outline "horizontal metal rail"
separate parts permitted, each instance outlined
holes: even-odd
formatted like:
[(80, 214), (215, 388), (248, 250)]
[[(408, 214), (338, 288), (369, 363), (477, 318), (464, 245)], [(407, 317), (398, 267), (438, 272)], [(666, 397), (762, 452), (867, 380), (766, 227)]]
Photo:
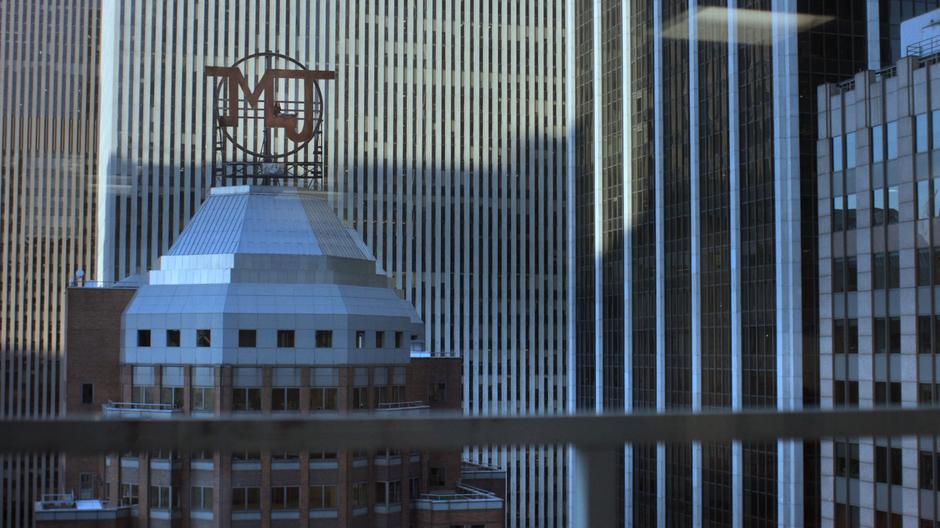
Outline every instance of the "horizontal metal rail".
[(619, 447), (626, 443), (670, 443), (747, 441), (760, 442), (782, 439), (813, 439), (834, 437), (940, 435), (940, 408), (882, 408), (843, 410), (812, 410), (793, 412), (758, 411), (611, 415), (564, 415), (481, 417), (446, 415), (405, 416), (390, 418), (373, 414), (354, 414), (326, 417), (263, 416), (142, 420), (87, 418), (0, 421), (0, 453), (44, 452), (97, 453), (171, 449), (184, 450), (279, 451), (401, 448), (446, 449), (477, 445), (572, 445), (589, 450)]

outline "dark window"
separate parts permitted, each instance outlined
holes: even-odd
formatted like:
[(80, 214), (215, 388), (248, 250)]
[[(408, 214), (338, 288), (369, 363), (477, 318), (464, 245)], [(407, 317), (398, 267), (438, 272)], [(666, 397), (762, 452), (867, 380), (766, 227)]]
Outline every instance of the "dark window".
[(434, 487), (441, 487), (445, 486), (446, 482), (446, 473), (445, 468), (441, 467), (431, 467), (429, 470), (429, 480), (428, 485)]
[(917, 260), (916, 264), (917, 268), (916, 272), (917, 284), (919, 286), (927, 286), (932, 283), (931, 266), (931, 250), (927, 248), (917, 250)]
[(197, 347), (211, 347), (211, 330), (207, 329), (198, 329), (196, 332), (196, 343)]
[(890, 448), (883, 446), (875, 446), (875, 476), (877, 482), (888, 483), (896, 485), (901, 485), (901, 475), (902, 471), (901, 462), (901, 450), (897, 448)]
[(874, 382), (874, 400), (876, 405), (899, 405), (901, 402), (901, 384), (898, 382)]
[(352, 389), (353, 393), (353, 409), (367, 409), (369, 404), (368, 399), (368, 387), (355, 387)]
[(233, 403), (232, 407), (234, 411), (261, 411), (261, 396), (259, 388), (233, 388)]
[[(310, 509), (314, 510), (331, 509), (336, 508), (336, 485), (325, 485), (319, 484), (310, 486), (309, 504)], [(353, 501), (354, 505), (367, 505), (367, 498), (357, 495), (360, 490), (356, 489), (358, 485), (353, 485)]]
[(257, 331), (253, 329), (239, 329), (239, 347), (250, 348), (257, 346)]
[(151, 347), (151, 332), (152, 331), (148, 330), (141, 329), (137, 331), (137, 347)]
[(446, 383), (442, 382), (439, 382), (430, 384), (428, 394), (428, 402), (444, 402), (446, 399)]
[(318, 330), (315, 335), (317, 348), (332, 348), (332, 331), (326, 330)]
[(295, 486), (276, 486), (271, 488), (271, 506), (272, 510), (297, 510), (299, 507), (299, 487)]
[(889, 347), (889, 352), (895, 354), (901, 352), (901, 340), (900, 317), (892, 317), (888, 319), (888, 327), (889, 339), (888, 343)]
[(82, 404), (93, 404), (93, 395), (94, 393), (93, 384), (89, 383), (83, 383), (81, 386), (81, 396)]
[(927, 354), (931, 353), (931, 330), (932, 318), (929, 316), (919, 316), (917, 319), (917, 352), (921, 354)]
[(916, 183), (917, 195), (917, 219), (929, 219), (931, 211), (930, 200), (930, 180), (921, 180)]
[(260, 510), (260, 487), (253, 487), (243, 488), (240, 487), (236, 488), (232, 488), (232, 511), (255, 511)]
[(293, 348), (295, 345), (295, 330), (277, 330), (277, 348)]
[(857, 443), (845, 442), (834, 442), (835, 454), (835, 470), (836, 476), (855, 478), (859, 478), (859, 447)]
[(396, 332), (395, 333), (395, 348), (402, 348), (403, 344), (403, 332), (399, 331), (398, 331)]
[(933, 394), (934, 385), (929, 383), (918, 383), (918, 404), (932, 404), (934, 399)]
[(338, 389), (334, 387), (313, 387), (310, 389), (311, 399), (311, 411), (323, 411), (338, 410), (337, 396), (338, 394)]
[(181, 334), (179, 329), (167, 329), (166, 332), (166, 347), (179, 347), (181, 344)]
[(299, 388), (285, 388), (277, 387), (272, 389), (272, 411), (295, 411), (299, 410)]
[(375, 347), (378, 348), (383, 348), (384, 346), (384, 332), (382, 331), (377, 331), (375, 335)]
[(858, 528), (860, 525), (860, 509), (856, 506), (848, 506), (842, 503), (836, 503), (835, 508), (835, 517), (834, 528)]
[(933, 490), (936, 484), (935, 480), (938, 460), (934, 457), (934, 453), (927, 451), (920, 451), (918, 459), (919, 487), (923, 489)]

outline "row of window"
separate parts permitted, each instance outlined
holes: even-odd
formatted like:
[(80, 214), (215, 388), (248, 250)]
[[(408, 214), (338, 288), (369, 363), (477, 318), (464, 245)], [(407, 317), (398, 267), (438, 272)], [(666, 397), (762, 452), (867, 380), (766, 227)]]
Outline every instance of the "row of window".
[[(875, 480), (878, 482), (902, 485), (902, 466), (901, 461), (902, 453), (900, 448), (889, 448), (885, 446), (875, 446), (874, 450), (875, 460)], [(836, 476), (858, 479), (860, 475), (859, 465), (859, 444), (854, 442), (838, 442), (834, 443), (834, 471)], [(930, 470), (929, 463), (926, 469)]]
[[(231, 511), (259, 511), (261, 507), (261, 487), (232, 487)], [(151, 485), (150, 490), (150, 508), (160, 510), (174, 510), (180, 508), (180, 493), (177, 486), (167, 486)], [(337, 486), (329, 484), (314, 484), (309, 487), (309, 508), (313, 510), (332, 509), (337, 508)], [(300, 506), (300, 486), (275, 486), (271, 488), (271, 510), (297, 510)], [(376, 504), (397, 504), (401, 502), (401, 481), (377, 481), (374, 486)], [(189, 507), (193, 511), (211, 511), (213, 507), (214, 491), (212, 487), (194, 486), (190, 489), (191, 498)], [(351, 496), (353, 508), (368, 506), (368, 483), (353, 483)], [(121, 484), (121, 504), (127, 506), (139, 504), (138, 484)], [(412, 497), (418, 496), (420, 482), (417, 477), (410, 480)]]
[[(257, 346), (257, 329), (240, 329), (238, 335), (238, 346), (242, 348), (253, 348)], [(295, 330), (277, 330), (276, 344), (278, 348), (295, 348)], [(329, 330), (317, 330), (315, 334), (315, 348), (333, 348), (333, 332)], [(211, 329), (197, 329), (196, 334), (196, 347), (211, 347)], [(181, 334), (179, 329), (166, 329), (166, 347), (181, 347)], [(151, 347), (151, 329), (138, 329), (137, 334), (137, 347)], [(375, 331), (374, 336), (374, 342), (375, 348), (385, 348), (387, 342), (385, 331)], [(366, 331), (356, 331), (355, 347), (359, 349), (365, 348), (366, 340)], [(404, 333), (397, 330), (394, 334), (394, 348), (402, 348), (404, 343)]]
[[(888, 289), (899, 288), (900, 282), (900, 273), (899, 252), (893, 252), (877, 253), (872, 255), (872, 283), (873, 289)], [(832, 291), (836, 293), (856, 291), (858, 287), (857, 280), (858, 272), (857, 257), (852, 256), (832, 259)]]
[[(859, 381), (854, 381), (834, 380), (833, 385), (833, 397), (834, 407), (858, 407), (859, 403)], [(878, 406), (893, 405), (891, 406), (901, 405), (901, 382), (874, 381), (873, 383), (874, 389), (874, 404)]]
[[(873, 353), (901, 353), (901, 330), (899, 317), (873, 318), (873, 332), (874, 336)], [(833, 319), (833, 354), (854, 354), (858, 353), (858, 319)]]
[[(148, 385), (134, 385), (132, 389), (132, 402), (145, 404), (156, 403), (171, 405), (175, 408), (183, 408), (183, 387), (163, 387), (160, 391), (160, 402), (154, 401), (153, 387)], [(271, 392), (271, 411), (300, 411), (300, 389), (295, 387), (272, 387)], [(338, 411), (338, 387), (310, 387), (310, 411)], [(232, 411), (261, 411), (261, 388), (232, 388), (233, 398)], [(215, 412), (215, 388), (192, 387), (191, 411), (200, 412)], [(404, 384), (374, 387), (376, 405), (387, 403), (406, 402), (406, 390)], [(352, 387), (352, 405), (354, 409), (369, 409), (368, 387)]]

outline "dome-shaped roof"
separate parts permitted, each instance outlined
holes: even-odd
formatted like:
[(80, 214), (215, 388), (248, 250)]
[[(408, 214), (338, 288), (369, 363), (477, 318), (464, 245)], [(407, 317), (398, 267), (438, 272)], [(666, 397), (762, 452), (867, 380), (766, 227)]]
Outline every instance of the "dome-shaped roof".
[(170, 256), (235, 254), (252, 254), (326, 256), (372, 260), (370, 253), (356, 234), (352, 233), (335, 215), (330, 204), (316, 193), (293, 187), (235, 186), (212, 188), (209, 196), (166, 255)]

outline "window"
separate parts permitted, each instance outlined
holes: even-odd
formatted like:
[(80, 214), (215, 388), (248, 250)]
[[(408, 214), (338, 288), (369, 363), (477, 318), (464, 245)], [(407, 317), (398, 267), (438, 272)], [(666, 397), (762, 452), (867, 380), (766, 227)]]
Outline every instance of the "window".
[(872, 219), (873, 225), (883, 225), (885, 222), (885, 194), (883, 188), (876, 188), (872, 190)]
[(428, 485), (432, 487), (441, 487), (445, 486), (446, 482), (446, 472), (445, 468), (441, 467), (431, 467), (429, 470), (429, 480)]
[(844, 209), (844, 229), (849, 230), (856, 229), (857, 221), (857, 193), (851, 193), (846, 195)]
[(852, 478), (859, 478), (859, 444), (850, 442), (834, 442), (835, 454), (835, 472), (836, 476)]
[(835, 503), (835, 517), (834, 528), (858, 528), (861, 526), (860, 519), (860, 509), (856, 506), (848, 506), (842, 503)]
[(917, 250), (916, 257), (916, 281), (918, 286), (930, 286), (932, 281), (931, 266), (931, 248), (923, 248)]
[(256, 511), (260, 509), (260, 487), (236, 487), (232, 489), (232, 511)]
[(360, 349), (364, 348), (365, 342), (365, 335), (366, 335), (365, 331), (357, 331), (356, 334), (356, 349)]
[(256, 388), (233, 388), (233, 411), (261, 411), (261, 402), (260, 389)]
[(260, 462), (260, 455), (258, 452), (244, 451), (240, 451), (238, 452), (233, 452), (232, 457), (232, 462)]
[(932, 490), (940, 483), (936, 482), (937, 477), (940, 476), (940, 457), (935, 457), (933, 452), (928, 451), (920, 451), (918, 457), (919, 488), (924, 489)]
[(338, 410), (337, 397), (338, 389), (334, 387), (314, 387), (310, 389), (311, 399), (311, 411), (327, 411)]
[(846, 257), (844, 258), (836, 258), (832, 260), (832, 272), (833, 292), (857, 291), (857, 262), (856, 257)]
[(353, 395), (353, 409), (367, 409), (369, 405), (368, 398), (368, 387), (355, 387), (352, 389)]
[(299, 388), (286, 388), (278, 387), (276, 388), (272, 388), (272, 411), (295, 411), (299, 410)]
[(851, 132), (846, 135), (845, 148), (846, 148), (845, 157), (845, 165), (848, 170), (856, 167), (856, 132)]
[(401, 501), (401, 481), (392, 481), (384, 482), (380, 481), (375, 484), (376, 495), (375, 500), (377, 504), (395, 504)]
[(137, 332), (137, 347), (151, 347), (151, 331), (148, 329), (138, 329)]
[(83, 383), (81, 386), (81, 400), (82, 404), (94, 404), (94, 387), (92, 383)]
[(935, 388), (940, 388), (930, 383), (918, 383), (918, 404), (925, 404), (929, 405), (933, 403), (935, 399), (934, 396), (934, 392)]
[(179, 508), (179, 496), (174, 486), (150, 486), (150, 508), (160, 510), (169, 510)]
[(840, 135), (832, 138), (832, 150), (833, 172), (839, 172), (844, 169), (843, 156), (843, 139)]
[(888, 483), (896, 485), (901, 485), (901, 475), (902, 471), (901, 460), (901, 449), (882, 446), (875, 446), (875, 477), (877, 482)]
[(409, 479), (409, 495), (413, 500), (418, 497), (419, 497), (420, 493), (420, 478), (414, 477)]
[(833, 385), (833, 398), (835, 407), (843, 407), (848, 406), (853, 407), (857, 407), (859, 402), (858, 391), (858, 381), (852, 381), (834, 380)]
[(271, 454), (272, 461), (288, 462), (295, 461), (299, 460), (299, 454), (292, 452), (275, 452)]
[(900, 317), (890, 317), (888, 320), (888, 349), (889, 353), (896, 354), (900, 353), (901, 349), (901, 342)]
[(446, 401), (446, 383), (442, 382), (433, 383), (429, 386), (428, 397), (428, 401), (437, 403)]
[(167, 329), (166, 332), (166, 347), (180, 347), (181, 343), (181, 334), (179, 329)]
[(875, 510), (875, 528), (902, 528), (903, 524), (903, 517), (899, 514)]
[(295, 330), (277, 330), (277, 348), (294, 348), (295, 344)]
[(315, 335), (317, 348), (332, 348), (332, 331), (326, 330), (318, 330)]
[(940, 148), (940, 110), (933, 110), (932, 113), (932, 138), (933, 136), (932, 147), (935, 149)]
[(295, 486), (276, 486), (271, 488), (271, 506), (272, 510), (297, 510), (299, 507), (299, 487)]
[(922, 220), (930, 217), (931, 210), (930, 203), (930, 180), (921, 180), (916, 183), (917, 195), (917, 218)]
[(332, 461), (336, 460), (337, 456), (336, 452), (316, 451), (310, 453), (310, 461)]
[(395, 343), (395, 348), (399, 349), (403, 347), (403, 343), (404, 341), (403, 336), (403, 332), (399, 331), (396, 331), (394, 335)]
[(200, 329), (196, 331), (196, 347), (211, 347), (211, 330), (207, 329)]
[(873, 285), (875, 289), (895, 288), (899, 288), (899, 277), (900, 277), (898, 252), (891, 252), (887, 253), (878, 253), (873, 256)]
[(846, 353), (854, 354), (858, 352), (858, 324), (856, 319), (845, 320), (841, 319), (833, 319), (833, 353), (837, 354)]
[(197, 486), (191, 487), (191, 510), (196, 511), (213, 511), (213, 487)]
[[(331, 509), (336, 508), (336, 485), (312, 485), (309, 492), (310, 506), (311, 509)], [(354, 494), (354, 506), (355, 504), (355, 491), (356, 487), (355, 484), (353, 488)]]
[(210, 387), (192, 387), (192, 411), (209, 412), (215, 412), (215, 389)]
[(95, 485), (96, 473), (86, 473), (80, 473), (79, 490), (79, 499), (91, 499), (95, 498)]
[(384, 347), (384, 339), (385, 335), (384, 331), (376, 331), (375, 338), (375, 346), (378, 350), (379, 349)]
[(352, 487), (352, 504), (354, 508), (361, 507), (366, 507), (368, 504), (368, 492), (367, 483), (355, 483)]
[(120, 494), (120, 506), (130, 506), (138, 504), (139, 500), (139, 488), (137, 484), (121, 484)]
[(882, 125), (878, 125), (871, 128), (872, 139), (872, 161), (875, 163), (884, 162), (884, 129)]
[(927, 152), (929, 148), (928, 114), (925, 113), (916, 115), (915, 120), (915, 131), (916, 137), (915, 146), (916, 152), (920, 153)]
[(900, 382), (888, 382), (876, 381), (874, 384), (874, 401), (876, 405), (901, 405), (901, 386)]
[(899, 188), (896, 184), (887, 188), (887, 200), (886, 223), (890, 225), (895, 224), (899, 221)]
[(183, 387), (161, 387), (161, 404), (171, 405), (175, 408), (181, 408), (183, 405)]
[(132, 403), (142, 403), (146, 404), (155, 403), (153, 386), (149, 385), (132, 385)]
[(892, 121), (887, 123), (885, 131), (886, 132), (887, 148), (887, 159), (892, 160), (897, 158), (899, 153), (898, 150), (898, 121)]
[(244, 348), (252, 348), (257, 346), (257, 331), (253, 329), (240, 329), (239, 332), (238, 342), (238, 346)]

